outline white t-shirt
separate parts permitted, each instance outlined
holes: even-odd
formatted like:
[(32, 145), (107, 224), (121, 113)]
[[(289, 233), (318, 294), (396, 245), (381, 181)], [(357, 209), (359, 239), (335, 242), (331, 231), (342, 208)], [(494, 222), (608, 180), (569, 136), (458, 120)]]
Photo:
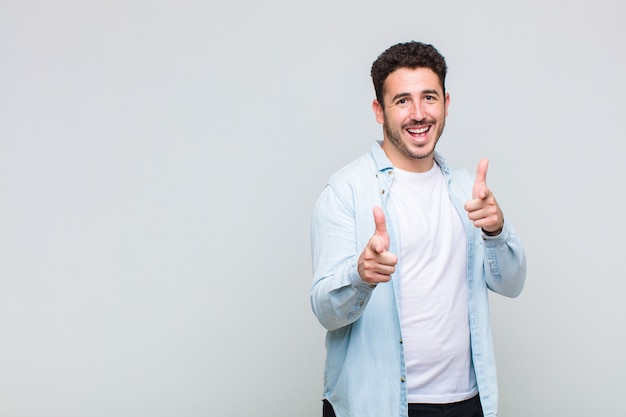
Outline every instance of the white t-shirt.
[(400, 315), (407, 374), (408, 403), (447, 403), (460, 401), (473, 397), (478, 391), (471, 359), (466, 274), (466, 239), (462, 222), (449, 197), (444, 177), (438, 165), (434, 164), (430, 171), (423, 173), (408, 172), (395, 168), (390, 196), (396, 208), (399, 220), (399, 231)]

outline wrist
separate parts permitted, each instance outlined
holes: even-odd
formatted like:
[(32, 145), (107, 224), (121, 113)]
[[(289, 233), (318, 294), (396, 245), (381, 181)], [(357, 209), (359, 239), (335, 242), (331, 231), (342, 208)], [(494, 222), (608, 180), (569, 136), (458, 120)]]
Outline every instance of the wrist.
[(498, 236), (503, 230), (504, 225), (501, 226), (501, 227), (494, 231), (491, 231), (485, 230), (483, 227), (482, 231), (485, 235), (490, 236)]

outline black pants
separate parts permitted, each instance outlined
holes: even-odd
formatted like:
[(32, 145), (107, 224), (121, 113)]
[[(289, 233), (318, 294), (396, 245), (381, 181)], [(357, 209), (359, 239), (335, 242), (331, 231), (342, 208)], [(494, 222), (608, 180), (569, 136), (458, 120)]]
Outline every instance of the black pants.
[[(483, 417), (482, 407), (478, 394), (474, 397), (464, 401), (447, 404), (408, 404), (408, 413), (409, 417)], [(327, 400), (323, 400), (323, 417), (336, 417), (333, 408)]]

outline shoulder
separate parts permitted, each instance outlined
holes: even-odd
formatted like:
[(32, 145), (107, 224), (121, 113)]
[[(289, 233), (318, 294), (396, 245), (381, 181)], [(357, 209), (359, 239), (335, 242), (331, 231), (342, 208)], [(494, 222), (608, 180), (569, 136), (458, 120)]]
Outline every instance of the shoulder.
[(332, 187), (345, 188), (351, 188), (358, 187), (372, 180), (375, 180), (377, 171), (374, 161), (370, 153), (369, 152), (363, 154), (331, 175), (328, 181), (328, 185)]
[(323, 188), (316, 205), (317, 209), (323, 211), (344, 209), (351, 211), (356, 210), (363, 205), (367, 207), (371, 208), (376, 200), (378, 187), (377, 169), (371, 154), (365, 153), (355, 159), (331, 175)]
[(382, 142), (378, 141), (374, 141), (369, 150), (361, 155), (332, 175), (329, 180), (329, 184), (340, 186), (340, 185), (351, 186), (358, 186), (362, 184), (370, 184), (373, 180), (376, 184), (376, 179), (379, 172), (392, 167), (392, 165), (385, 154), (382, 148)]

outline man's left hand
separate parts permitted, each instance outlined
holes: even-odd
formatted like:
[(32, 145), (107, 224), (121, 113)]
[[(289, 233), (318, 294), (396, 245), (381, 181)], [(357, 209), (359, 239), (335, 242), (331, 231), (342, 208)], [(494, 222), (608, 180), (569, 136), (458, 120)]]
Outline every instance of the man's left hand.
[(476, 176), (472, 191), (472, 200), (466, 202), (464, 207), (468, 214), (469, 219), (473, 221), (475, 227), (481, 228), (488, 235), (494, 236), (499, 234), (502, 230), (504, 223), (504, 216), (494, 196), (487, 186), (486, 182), (486, 178), (489, 162), (487, 158), (482, 158), (478, 165)]

